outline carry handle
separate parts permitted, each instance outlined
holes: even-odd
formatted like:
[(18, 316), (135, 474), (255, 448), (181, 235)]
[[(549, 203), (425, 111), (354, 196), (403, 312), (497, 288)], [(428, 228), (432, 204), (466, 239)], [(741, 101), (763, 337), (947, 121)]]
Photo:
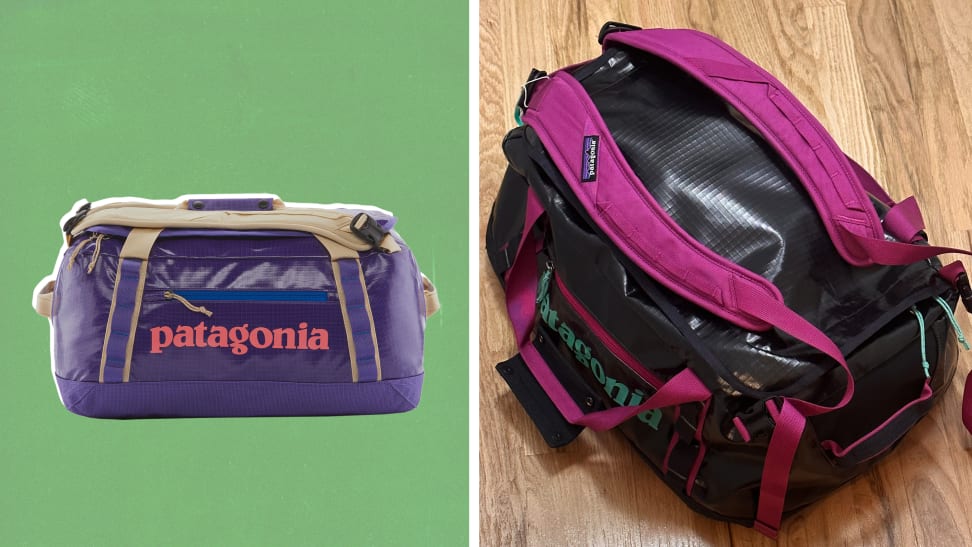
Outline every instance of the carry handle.
[(507, 274), (506, 285), (507, 308), (513, 326), (521, 356), (533, 375), (550, 399), (568, 422), (598, 430), (604, 430), (613, 428), (645, 411), (687, 403), (703, 401), (711, 397), (710, 391), (689, 368), (684, 369), (659, 388), (652, 396), (637, 406), (620, 406), (585, 414), (557, 378), (530, 339), (536, 313), (535, 296), (538, 282), (534, 258), (527, 249), (532, 249), (535, 245), (530, 244), (532, 228), (543, 213), (543, 208), (532, 189), (527, 191), (527, 200), (524, 229), (513, 265)]
[[(619, 43), (641, 50), (669, 61), (708, 87), (739, 112), (758, 129), (762, 137), (794, 168), (794, 172), (807, 190), (837, 251), (848, 263), (856, 266), (883, 265), (905, 265), (946, 253), (972, 254), (969, 250), (944, 247), (910, 245), (910, 237), (901, 243), (885, 240), (882, 223), (868, 197), (866, 190), (885, 202), (891, 200), (864, 170), (846, 157), (820, 122), (777, 79), (727, 44), (705, 33), (682, 29), (650, 29), (611, 33), (604, 37), (604, 48)], [(899, 216), (898, 208), (904, 209), (910, 226), (921, 222), (916, 205), (906, 200), (892, 206), (889, 216)]]
[(265, 197), (239, 198), (204, 198), (206, 197), (195, 198), (191, 197), (180, 204), (180, 208), (202, 211), (224, 210), (225, 211), (269, 211), (285, 208), (284, 204), (280, 199), (273, 196), (263, 196)]
[[(512, 267), (506, 274), (507, 309), (513, 325), (521, 355), (553, 401), (569, 421), (597, 429), (613, 426), (643, 411), (686, 402), (704, 400), (708, 391), (690, 370), (673, 385), (674, 378), (659, 389), (654, 396), (638, 407), (620, 407), (604, 411), (604, 417), (586, 417), (559, 383), (529, 340), (536, 314), (535, 295), (538, 281), (533, 250), (537, 246), (531, 232), (545, 211), (532, 187), (527, 192), (524, 227)], [(805, 416), (819, 415), (845, 406), (854, 394), (854, 380), (844, 357), (832, 340), (783, 303), (740, 284), (734, 296), (739, 312), (761, 323), (769, 325), (820, 351), (832, 359), (843, 369), (846, 378), (845, 389), (839, 402), (829, 406), (795, 398), (788, 400), (799, 413)], [(645, 264), (650, 274), (652, 264)]]
[(420, 273), (423, 289), (423, 293), (425, 305), (425, 316), (428, 318), (438, 312), (441, 306), (436, 288), (429, 278), (424, 273)]
[(42, 281), (35, 293), (33, 304), (35, 311), (40, 315), (49, 319), (52, 317), (53, 303), (53, 298), (55, 283), (54, 279), (46, 281)]
[(857, 465), (880, 455), (896, 443), (930, 408), (934, 394), (928, 380), (926, 380), (918, 397), (901, 408), (881, 424), (849, 445), (842, 447), (834, 440), (826, 440), (821, 442), (821, 447), (830, 451), (848, 465)]

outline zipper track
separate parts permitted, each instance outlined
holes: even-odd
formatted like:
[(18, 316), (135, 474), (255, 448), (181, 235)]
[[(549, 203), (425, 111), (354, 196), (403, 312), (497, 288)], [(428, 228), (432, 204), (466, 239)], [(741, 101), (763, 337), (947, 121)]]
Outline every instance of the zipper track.
[(177, 290), (170, 291), (188, 300), (197, 301), (245, 301), (282, 302), (329, 302), (332, 298), (327, 291), (291, 290), (243, 290), (193, 289)]
[(597, 337), (608, 350), (626, 366), (657, 390), (665, 382), (646, 368), (611, 335), (576, 298), (567, 288), (560, 276), (554, 270), (553, 277), (555, 283), (569, 305), (594, 332)]

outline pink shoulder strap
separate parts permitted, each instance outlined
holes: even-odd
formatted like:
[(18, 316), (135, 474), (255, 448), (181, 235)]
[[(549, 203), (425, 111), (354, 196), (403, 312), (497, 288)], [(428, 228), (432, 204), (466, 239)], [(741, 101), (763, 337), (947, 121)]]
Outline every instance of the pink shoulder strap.
[[(881, 221), (869, 200), (865, 188), (884, 202), (891, 200), (864, 170), (847, 158), (820, 123), (777, 79), (731, 47), (714, 37), (698, 31), (686, 29), (648, 29), (636, 31), (610, 33), (605, 37), (604, 46), (623, 44), (652, 54), (669, 61), (707, 86), (735, 108), (757, 128), (768, 143), (787, 161), (807, 190), (837, 251), (848, 263), (858, 266), (877, 264), (894, 265), (911, 263), (948, 252), (971, 254), (968, 250), (930, 246), (917, 246), (885, 240)], [(891, 208), (906, 207), (913, 205), (903, 202)]]

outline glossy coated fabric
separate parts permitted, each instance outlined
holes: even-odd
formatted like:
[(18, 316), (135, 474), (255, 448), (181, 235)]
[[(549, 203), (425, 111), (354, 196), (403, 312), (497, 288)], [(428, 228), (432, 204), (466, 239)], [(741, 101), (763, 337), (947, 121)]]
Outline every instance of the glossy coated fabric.
[[(360, 388), (353, 387), (347, 336), (338, 298), (292, 298), (302, 290), (337, 295), (333, 266), (323, 246), (313, 236), (298, 234), (254, 236), (243, 231), (220, 231), (207, 237), (202, 230), (190, 234), (164, 234), (152, 247), (133, 351), (129, 386), (141, 382), (207, 382), (217, 390), (220, 382), (275, 382), (299, 384), (348, 384), (348, 393)], [(91, 273), (86, 272), (96, 253), (86, 234), (76, 238), (65, 254), (55, 287), (53, 317), (55, 375), (64, 381), (75, 382), (93, 399), (108, 391), (97, 384), (103, 341), (123, 238), (116, 229), (107, 229)], [(425, 314), (421, 279), (411, 251), (398, 239), (403, 249), (398, 253), (361, 252), (360, 261), (373, 315), (383, 379), (421, 378)], [(190, 301), (212, 312), (212, 317), (191, 310), (166, 292), (204, 291), (212, 297)], [(177, 401), (158, 398), (153, 415), (185, 415)], [(177, 341), (175, 336), (179, 325), (192, 329), (192, 334)], [(308, 403), (305, 414), (326, 413), (320, 404)], [(344, 260), (353, 266), (359, 299), (363, 294), (355, 261)], [(232, 295), (255, 293), (272, 295), (264, 301)], [(316, 328), (326, 330), (326, 338), (310, 342)], [(83, 247), (70, 268), (68, 258), (79, 245)], [(276, 414), (271, 407), (257, 404), (261, 414)], [(374, 383), (377, 374), (363, 375), (361, 383)], [(401, 407), (400, 401), (389, 400), (388, 412)], [(113, 414), (132, 416), (131, 411), (120, 407)], [(226, 328), (223, 342), (214, 326)], [(289, 406), (284, 414), (302, 413)], [(105, 408), (93, 402), (84, 408)], [(111, 393), (124, 393), (124, 385)], [(383, 411), (377, 403), (372, 410)]]
[[(903, 267), (853, 267), (837, 254), (814, 205), (793, 172), (764, 141), (733, 116), (724, 103), (709, 90), (665, 61), (638, 52), (607, 50), (603, 56), (574, 73), (591, 96), (633, 170), (669, 215), (694, 238), (716, 253), (772, 282), (780, 291), (787, 306), (824, 331), (846, 354), (859, 342), (862, 325), (873, 325), (888, 311), (888, 303), (907, 302), (916, 287), (925, 287), (938, 276), (927, 262)], [(775, 391), (817, 374), (795, 359), (754, 360), (746, 355), (752, 344), (785, 347), (789, 342), (760, 333), (742, 341), (744, 347), (724, 341), (738, 357), (731, 368), (746, 386), (763, 391)], [(718, 337), (724, 330), (700, 323), (696, 328), (702, 338)]]
[[(649, 191), (682, 228), (715, 252), (775, 282), (787, 304), (831, 337), (845, 355), (855, 378), (856, 396), (844, 409), (810, 419), (790, 474), (785, 509), (790, 512), (812, 502), (862, 471), (890, 449), (945, 389), (955, 369), (956, 348), (945, 313), (931, 298), (942, 294), (953, 308), (957, 297), (937, 275), (937, 261), (901, 267), (850, 267), (836, 252), (810, 200), (786, 163), (712, 94), (665, 63), (646, 55), (615, 50), (573, 72), (587, 88), (624, 156)], [(632, 418), (620, 427), (665, 481), (695, 509), (710, 516), (752, 524), (773, 420), (765, 405), (777, 395), (832, 402), (843, 392), (842, 376), (819, 353), (775, 331), (749, 332), (713, 315), (661, 287), (610, 244), (592, 222), (530, 127), (511, 131), (503, 143), (510, 164), (487, 227), (487, 253), (500, 278), (509, 269), (523, 226), (523, 206), (528, 185), (538, 196), (547, 214), (542, 232), (543, 251), (536, 256), (538, 277), (552, 265), (560, 284), (550, 283), (549, 307), (558, 311), (557, 328), (550, 328), (549, 310), (537, 309), (537, 338), (554, 342), (560, 350), (544, 354), (551, 368), (575, 370), (608, 406), (622, 402), (619, 389), (605, 390), (606, 377), (625, 384), (628, 392), (653, 392), (599, 339), (590, 318), (617, 340), (623, 351), (665, 380), (687, 365), (715, 392), (698, 435), (698, 404), (665, 409), (656, 425)], [(908, 310), (914, 304), (925, 317), (933, 396), (913, 406), (914, 415), (875, 436), (862, 451), (838, 458), (820, 447), (826, 439), (844, 447), (867, 435), (905, 405), (924, 395), (917, 321)], [(592, 370), (578, 359), (574, 340), (583, 339), (604, 370)], [(577, 310), (560, 293), (567, 288), (583, 309)], [(874, 199), (875, 212), (883, 216), (887, 207)], [(570, 337), (558, 328), (568, 324)], [(744, 436), (734, 423), (747, 428)]]
[(423, 374), (410, 377), (390, 379), (382, 382), (348, 383), (253, 381), (174, 381), (119, 384), (97, 384), (89, 382), (78, 382), (56, 378), (59, 393), (67, 409), (77, 414), (104, 418), (207, 417), (339, 415), (404, 412), (417, 407), (420, 398)]

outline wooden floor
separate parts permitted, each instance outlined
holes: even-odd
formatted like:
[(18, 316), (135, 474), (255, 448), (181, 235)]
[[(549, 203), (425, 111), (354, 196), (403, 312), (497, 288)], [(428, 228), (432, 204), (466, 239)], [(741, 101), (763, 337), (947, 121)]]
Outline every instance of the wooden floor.
[[(654, 27), (692, 27), (719, 36), (781, 79), (830, 130), (843, 149), (878, 176), (894, 197), (918, 196), (933, 243), (969, 248), (972, 206), (972, 2), (956, 0), (780, 1), (653, 1), (481, 0), (481, 190), (481, 234), (505, 167), (500, 138), (513, 126), (512, 110), (521, 84), (532, 67), (550, 70), (594, 57), (600, 51), (595, 37), (603, 21), (613, 20)], [(481, 543), (485, 545), (769, 545), (773, 543), (750, 529), (709, 520), (690, 511), (640, 460), (618, 432), (584, 432), (574, 444), (559, 450), (547, 448), (492, 366), (515, 352), (501, 291), (481, 251)], [(972, 545), (972, 440), (960, 422), (961, 389), (972, 358), (964, 352), (951, 393), (907, 437), (896, 452), (865, 475), (784, 523), (779, 543), (807, 545)], [(969, 332), (969, 316), (961, 314), (961, 323)]]

